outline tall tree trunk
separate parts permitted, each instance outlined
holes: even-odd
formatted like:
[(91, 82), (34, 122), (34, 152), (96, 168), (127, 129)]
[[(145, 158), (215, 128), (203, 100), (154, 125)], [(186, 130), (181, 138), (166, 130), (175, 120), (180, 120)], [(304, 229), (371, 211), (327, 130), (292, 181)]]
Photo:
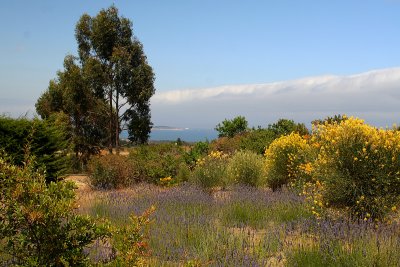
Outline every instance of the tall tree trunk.
[(115, 123), (115, 138), (116, 154), (119, 155), (120, 153), (119, 135), (120, 126), (119, 117), (119, 92), (120, 91), (116, 90), (116, 106)]
[(109, 113), (110, 111), (109, 120), (109, 145), (108, 150), (109, 148), (109, 154), (112, 154), (113, 144), (113, 117), (114, 119), (113, 113), (112, 96), (112, 91), (113, 90), (109, 89), (109, 109), (110, 107)]

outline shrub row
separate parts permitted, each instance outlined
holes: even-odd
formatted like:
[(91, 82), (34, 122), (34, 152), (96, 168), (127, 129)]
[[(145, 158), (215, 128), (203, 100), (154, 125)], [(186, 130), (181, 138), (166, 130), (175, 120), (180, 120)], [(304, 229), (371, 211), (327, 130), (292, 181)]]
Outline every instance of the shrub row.
[[(224, 136), (211, 144), (201, 143), (191, 148), (168, 144), (137, 147), (131, 152), (126, 164), (114, 159), (115, 163), (110, 164), (104, 163), (98, 165), (91, 174), (102, 178), (98, 185), (105, 187), (109, 184), (113, 187), (129, 185), (128, 181), (145, 181), (167, 185), (188, 180), (209, 189), (213, 187), (224, 187), (236, 183), (257, 186), (267, 185), (275, 191), (284, 186), (290, 186), (297, 189), (311, 201), (313, 212), (319, 217), (326, 207), (333, 207), (349, 211), (352, 216), (364, 219), (381, 219), (391, 212), (396, 210), (400, 200), (400, 132), (395, 129), (378, 129), (366, 124), (361, 120), (344, 116), (336, 119), (327, 120), (316, 123), (311, 136), (292, 132), (275, 139), (276, 135), (271, 135), (272, 129), (277, 128), (255, 130), (230, 138)], [(250, 147), (264, 139), (266, 148), (263, 159), (259, 154), (260, 146)], [(115, 166), (126, 169), (123, 171), (114, 170)], [(125, 178), (115, 178), (116, 175), (125, 175)], [(108, 179), (117, 181), (114, 185)], [(241, 146), (251, 148), (241, 150)], [(252, 143), (251, 139), (258, 140)], [(207, 155), (207, 151), (213, 151)]]
[(128, 157), (119, 155), (107, 155), (93, 158), (89, 163), (89, 174), (93, 186), (100, 188), (106, 189), (126, 187), (138, 182), (146, 182), (160, 184), (171, 184), (187, 180), (189, 175), (189, 169), (192, 161), (199, 157), (203, 148), (195, 148), (186, 152), (183, 147), (170, 143), (165, 144), (149, 145), (144, 145), (133, 148), (130, 152)]

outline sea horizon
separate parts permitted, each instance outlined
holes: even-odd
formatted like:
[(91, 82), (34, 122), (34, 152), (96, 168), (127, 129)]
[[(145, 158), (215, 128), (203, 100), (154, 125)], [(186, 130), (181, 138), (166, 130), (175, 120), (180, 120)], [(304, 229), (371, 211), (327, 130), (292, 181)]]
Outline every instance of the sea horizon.
[[(189, 142), (212, 141), (218, 137), (218, 133), (215, 129), (205, 128), (177, 128), (173, 127), (166, 129), (161, 129), (156, 127), (151, 130), (149, 141), (174, 141), (178, 140), (178, 138), (182, 141)], [(120, 135), (122, 139), (127, 139), (128, 135), (127, 130), (123, 130)]]

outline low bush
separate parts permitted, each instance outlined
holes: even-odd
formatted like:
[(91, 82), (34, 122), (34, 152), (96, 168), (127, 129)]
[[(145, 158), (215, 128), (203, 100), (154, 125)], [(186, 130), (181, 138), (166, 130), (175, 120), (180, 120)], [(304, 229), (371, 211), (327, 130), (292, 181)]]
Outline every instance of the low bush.
[(0, 157), (0, 249), (3, 259), (9, 257), (5, 262), (1, 262), (1, 266), (83, 266), (88, 264), (88, 258), (83, 249), (97, 239), (111, 236), (104, 224), (99, 224), (89, 217), (74, 214), (75, 204), (74, 184), (62, 182), (56, 183), (52, 182), (47, 185), (44, 176), (41, 172), (35, 171), (33, 161), (20, 168), (10, 164), (4, 159)]
[(312, 148), (305, 139), (296, 133), (292, 133), (289, 135), (280, 137), (272, 142), (265, 153), (266, 161), (267, 185), (274, 190), (281, 188), (283, 185), (287, 185), (291, 182), (302, 183), (310, 179), (311, 179), (311, 167), (310, 163), (312, 156)]
[(199, 160), (190, 178), (191, 181), (205, 189), (211, 189), (214, 187), (220, 186), (224, 187), (228, 184), (227, 177), (227, 166), (228, 158), (227, 154), (221, 152), (215, 151), (205, 157)]
[(265, 184), (265, 174), (264, 161), (261, 155), (258, 155), (253, 152), (249, 151), (240, 151), (235, 153), (229, 161), (227, 168), (227, 173), (230, 181), (234, 181), (236, 183), (256, 187)]
[(221, 137), (213, 141), (210, 145), (210, 151), (220, 151), (226, 154), (232, 154), (238, 150), (240, 150), (241, 142), (242, 137), (246, 135), (246, 133), (242, 133), (244, 134), (240, 134), (233, 136), (235, 137)]
[(190, 149), (188, 152), (185, 152), (184, 157), (184, 159), (187, 165), (192, 169), (195, 167), (197, 160), (207, 155), (209, 151), (209, 148), (210, 146), (208, 142), (200, 142), (202, 141), (195, 143)]
[(74, 192), (75, 186), (72, 182), (54, 182), (46, 183), (44, 173), (35, 169), (35, 164), (32, 158), (21, 167), (10, 164), (4, 157), (0, 157), (0, 266), (98, 266), (98, 262), (92, 262), (90, 256), (90, 250), (95, 248), (96, 244), (108, 242), (112, 245), (112, 252), (107, 258), (106, 266), (145, 266), (144, 257), (148, 255), (149, 250), (148, 243), (148, 227), (151, 222), (150, 216), (154, 210), (154, 206), (147, 210), (141, 216), (130, 215), (130, 225), (119, 227), (114, 227), (106, 220), (101, 221), (87, 216), (79, 215), (75, 213), (77, 205)]
[(349, 118), (338, 123), (326, 123), (318, 126), (313, 140), (316, 146), (320, 146), (320, 153), (316, 162), (314, 174), (315, 180), (320, 181), (323, 186), (322, 196), (325, 202), (334, 207), (349, 209), (352, 215), (366, 220), (370, 218), (383, 218), (393, 210), (396, 210), (400, 200), (400, 131), (377, 129), (364, 123), (361, 119)]
[(188, 181), (191, 174), (191, 170), (190, 170), (189, 166), (184, 163), (181, 163), (179, 166), (178, 171), (176, 177), (177, 184), (178, 183), (186, 182)]
[(93, 186), (98, 188), (105, 189), (120, 188), (129, 186), (134, 183), (139, 181), (139, 174), (133, 163), (125, 156), (110, 154), (104, 156), (96, 157), (91, 160), (88, 167), (90, 181)]
[(155, 210), (155, 206), (152, 206), (139, 216), (132, 214), (129, 216), (130, 220), (130, 224), (113, 229), (113, 236), (112, 243), (113, 247), (118, 253), (117, 257), (112, 262), (111, 266), (148, 266), (146, 259), (150, 254), (148, 238), (149, 240), (149, 227), (151, 223), (150, 217)]
[(137, 171), (139, 180), (154, 183), (158, 183), (161, 178), (170, 177), (174, 178), (177, 176), (181, 163), (185, 163), (184, 156), (184, 150), (182, 147), (172, 143), (164, 143), (166, 144), (145, 145), (139, 146), (130, 151), (129, 158)]
[(29, 147), (29, 153), (36, 157), (35, 163), (36, 167), (40, 167), (46, 171), (46, 179), (49, 181), (53, 181), (57, 180), (65, 173), (67, 160), (66, 154), (67, 145), (65, 133), (61, 128), (56, 127), (49, 122), (36, 119), (30, 120), (26, 118), (13, 119), (4, 116), (0, 116), (0, 146), (10, 157), (13, 164), (21, 166), (25, 159), (25, 148)]
[(265, 153), (266, 148), (277, 138), (276, 134), (272, 131), (267, 129), (254, 129), (244, 134), (240, 140), (240, 144), (239, 145), (241, 150), (249, 150), (261, 155)]

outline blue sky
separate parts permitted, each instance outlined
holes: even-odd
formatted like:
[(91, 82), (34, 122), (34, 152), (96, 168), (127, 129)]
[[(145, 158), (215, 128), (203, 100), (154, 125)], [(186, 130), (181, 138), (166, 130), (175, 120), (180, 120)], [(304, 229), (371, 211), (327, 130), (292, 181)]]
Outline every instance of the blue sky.
[[(16, 116), (32, 111), (35, 101), (47, 87), (49, 82), (62, 67), (63, 58), (68, 54), (76, 54), (76, 43), (74, 35), (75, 23), (84, 12), (94, 16), (102, 8), (108, 8), (113, 2), (122, 15), (132, 20), (135, 34), (143, 44), (150, 64), (155, 70), (157, 95), (171, 91), (198, 90), (228, 86), (262, 84), (328, 75), (345, 77), (374, 70), (400, 68), (400, 19), (400, 0), (328, 1), (214, 1), (208, 0), (194, 1), (36, 1), (0, 0), (0, 37), (0, 112)], [(217, 117), (206, 117), (197, 125), (190, 117), (200, 110), (184, 109), (185, 104), (175, 102), (174, 107), (162, 105), (159, 97), (154, 103), (153, 119), (156, 125), (174, 123), (178, 126), (211, 127), (226, 117), (234, 117), (237, 110), (224, 99), (220, 104), (222, 110)], [(400, 111), (400, 105), (398, 110), (392, 110), (391, 117), (382, 116), (378, 119), (369, 119), (376, 124), (386, 125), (399, 121), (392, 121)], [(248, 113), (250, 123), (263, 124), (262, 109), (258, 115)], [(316, 110), (321, 115), (330, 112), (344, 112), (351, 109), (345, 105), (341, 109)], [(175, 113), (164, 113), (168, 109), (175, 108), (178, 113), (186, 113), (186, 117), (176, 117)], [(310, 115), (296, 118), (308, 122), (312, 119)], [(270, 120), (290, 114), (278, 113)], [(169, 120), (161, 112), (173, 117)], [(207, 102), (200, 108), (207, 108)], [(355, 110), (354, 114), (365, 112)]]

